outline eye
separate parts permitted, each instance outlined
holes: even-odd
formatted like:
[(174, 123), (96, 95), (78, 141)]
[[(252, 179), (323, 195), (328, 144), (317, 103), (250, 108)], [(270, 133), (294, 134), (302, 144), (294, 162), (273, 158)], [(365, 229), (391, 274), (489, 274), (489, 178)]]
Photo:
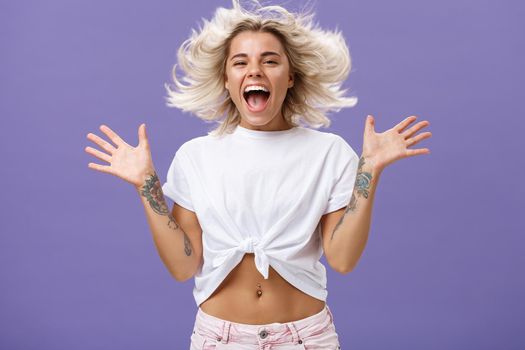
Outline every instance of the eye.
[(275, 61), (269, 60), (264, 63), (274, 64), (277, 64), (277, 62)]
[(245, 65), (246, 63), (242, 61), (236, 61), (238, 62), (234, 62), (233, 66), (234, 64), (234, 66), (239, 65)]

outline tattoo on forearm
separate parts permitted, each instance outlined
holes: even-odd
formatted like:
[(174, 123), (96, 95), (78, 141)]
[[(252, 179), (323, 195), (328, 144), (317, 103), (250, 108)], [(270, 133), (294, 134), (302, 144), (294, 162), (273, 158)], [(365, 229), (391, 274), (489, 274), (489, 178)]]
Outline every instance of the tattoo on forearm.
[(145, 197), (153, 210), (155, 212), (158, 214), (167, 216), (169, 220), (168, 225), (171, 229), (175, 230), (180, 229), (183, 234), (184, 242), (184, 250), (186, 255), (189, 256), (191, 255), (192, 251), (191, 241), (187, 235), (182, 229), (173, 216), (170, 212), (163, 195), (162, 189), (160, 182), (156, 173), (154, 172), (145, 182), (142, 188), (141, 195)]
[(350, 202), (346, 208), (344, 214), (336, 225), (331, 235), (331, 239), (333, 239), (334, 235), (338, 228), (341, 224), (349, 211), (355, 211), (357, 207), (358, 197), (363, 197), (368, 200), (369, 194), (369, 190), (372, 179), (372, 174), (369, 172), (363, 172), (362, 168), (365, 163), (365, 158), (361, 157), (359, 161), (358, 169), (354, 185), (354, 189), (351, 197)]

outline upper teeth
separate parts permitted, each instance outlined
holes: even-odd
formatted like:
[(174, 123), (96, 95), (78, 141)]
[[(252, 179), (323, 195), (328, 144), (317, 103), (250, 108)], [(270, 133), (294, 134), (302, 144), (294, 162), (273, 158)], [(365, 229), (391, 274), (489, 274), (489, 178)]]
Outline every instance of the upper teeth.
[(245, 88), (244, 92), (255, 91), (261, 91), (268, 92), (268, 90), (263, 86), (256, 85), (252, 85)]

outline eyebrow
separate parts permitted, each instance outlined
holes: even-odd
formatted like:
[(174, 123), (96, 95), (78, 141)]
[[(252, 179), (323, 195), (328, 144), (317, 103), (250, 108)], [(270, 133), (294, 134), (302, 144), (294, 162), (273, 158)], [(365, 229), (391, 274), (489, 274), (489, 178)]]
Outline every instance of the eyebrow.
[[(279, 56), (281, 55), (276, 52), (268, 51), (261, 53), (261, 57), (263, 57), (275, 55), (281, 57)], [(233, 56), (232, 56), (230, 60), (233, 60), (234, 58), (241, 57), (245, 57), (249, 56), (245, 53), (239, 53)]]

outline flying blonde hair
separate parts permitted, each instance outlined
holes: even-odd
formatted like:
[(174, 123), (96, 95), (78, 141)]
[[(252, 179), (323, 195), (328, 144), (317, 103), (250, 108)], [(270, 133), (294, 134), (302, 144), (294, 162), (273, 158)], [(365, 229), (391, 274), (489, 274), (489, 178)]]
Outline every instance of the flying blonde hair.
[[(294, 84), (288, 91), (282, 106), (283, 118), (292, 126), (307, 125), (314, 128), (329, 127), (331, 122), (326, 113), (339, 110), (345, 107), (354, 107), (357, 103), (357, 97), (345, 97), (346, 89), (342, 89), (342, 85), (350, 73), (351, 59), (347, 45), (340, 31), (323, 30), (313, 23), (313, 12), (293, 13), (280, 6), (261, 6), (257, 0), (251, 0), (251, 8), (243, 7), (238, 0), (232, 0), (233, 5), (231, 9), (219, 7), (210, 21), (203, 19), (203, 24), (197, 32), (194, 28), (189, 38), (183, 42), (178, 51), (178, 63), (172, 69), (173, 88), (165, 83), (167, 107), (176, 107), (185, 112), (190, 112), (207, 122), (218, 122), (219, 126), (207, 133), (211, 135), (220, 135), (226, 132), (231, 132), (240, 122), (241, 116), (224, 85), (225, 64), (229, 53), (230, 42), (236, 35), (244, 31), (267, 32), (273, 34), (281, 41), (290, 64), (290, 69), (294, 77)], [(178, 66), (185, 73), (180, 81), (177, 77), (176, 70)]]

